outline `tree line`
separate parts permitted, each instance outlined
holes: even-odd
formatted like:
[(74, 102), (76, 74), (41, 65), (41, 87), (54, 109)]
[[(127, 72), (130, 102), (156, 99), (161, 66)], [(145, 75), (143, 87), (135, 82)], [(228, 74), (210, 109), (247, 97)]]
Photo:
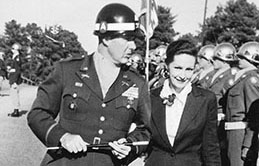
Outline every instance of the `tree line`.
[[(154, 31), (153, 35), (150, 39), (150, 49), (154, 49), (161, 45), (166, 45), (172, 42), (176, 38), (186, 38), (195, 42), (199, 47), (208, 44), (213, 44), (215, 45), (222, 42), (230, 42), (238, 49), (242, 44), (248, 41), (259, 41), (259, 11), (257, 7), (254, 3), (250, 3), (245, 0), (230, 0), (225, 3), (227, 4), (217, 6), (216, 12), (205, 20), (204, 24), (200, 24), (197, 34), (181, 34), (174, 30), (174, 24), (177, 20), (177, 15), (173, 15), (171, 9), (167, 7), (158, 6), (158, 16), (159, 24)], [(5, 23), (5, 29), (4, 34), (0, 36), (0, 51), (5, 53), (4, 59), (7, 61), (11, 54), (10, 48), (13, 43), (17, 42), (22, 45), (21, 56), (23, 64), (23, 76), (33, 81), (37, 84), (45, 80), (51, 71), (55, 62), (72, 56), (82, 55), (88, 53), (83, 48), (78, 40), (78, 36), (73, 32), (63, 29), (62, 25), (54, 25), (43, 29), (35, 23), (29, 23), (24, 27), (15, 20)], [(142, 38), (138, 38), (135, 40), (137, 47), (136, 52), (140, 54), (144, 57), (145, 55), (146, 41)]]

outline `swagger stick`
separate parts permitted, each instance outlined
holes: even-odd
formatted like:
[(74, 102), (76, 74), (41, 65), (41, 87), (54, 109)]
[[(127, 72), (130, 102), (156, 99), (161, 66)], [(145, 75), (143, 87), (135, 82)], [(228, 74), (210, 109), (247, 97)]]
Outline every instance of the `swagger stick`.
[[(127, 143), (127, 142), (122, 144), (122, 145), (129, 146), (142, 146), (147, 145), (150, 143), (147, 141), (139, 141), (137, 142), (133, 142)], [(87, 145), (87, 148), (107, 148), (111, 147), (107, 144), (109, 143), (104, 143), (100, 144), (91, 144)], [(48, 147), (45, 149), (50, 150), (54, 150), (63, 149), (63, 147)]]

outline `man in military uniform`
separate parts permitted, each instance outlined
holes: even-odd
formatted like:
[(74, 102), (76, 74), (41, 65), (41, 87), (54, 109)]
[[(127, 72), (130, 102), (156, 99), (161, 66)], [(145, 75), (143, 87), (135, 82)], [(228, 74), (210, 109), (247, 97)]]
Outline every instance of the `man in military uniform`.
[(20, 86), (18, 86), (22, 83), (21, 72), (21, 67), (22, 63), (21, 62), (20, 53), (21, 45), (18, 43), (14, 43), (11, 50), (12, 52), (12, 57), (10, 61), (8, 61), (7, 68), (9, 76), (8, 75), (10, 87), (10, 96), (12, 101), (13, 107), (13, 112), (7, 115), (10, 116), (15, 117), (19, 117), (20, 101), (20, 96), (19, 92)]
[(233, 79), (237, 71), (237, 69), (235, 68), (231, 68), (232, 64), (237, 60), (235, 47), (230, 43), (221, 43), (215, 47), (213, 55), (214, 64), (214, 68), (216, 71), (209, 81), (208, 86), (207, 88), (215, 93), (217, 98), (218, 108), (218, 121), (224, 120), (224, 116), (223, 108), (225, 104), (224, 102), (223, 104), (223, 98), (225, 93), (227, 89), (223, 86), (228, 82), (233, 82)]
[[(227, 93), (226, 121), (225, 126), (225, 130), (227, 131), (228, 151), (228, 155), (230, 162), (230, 166), (242, 166), (247, 165), (251, 166), (255, 165), (256, 160), (256, 156), (253, 150), (253, 132), (247, 125), (247, 115), (249, 110), (252, 103), (259, 98), (259, 74), (258, 70), (255, 65), (259, 65), (259, 56), (258, 52), (259, 48), (259, 44), (256, 42), (249, 42), (242, 45), (239, 50), (238, 54), (239, 60), (239, 66), (240, 70), (236, 73), (234, 83), (229, 89)], [(242, 151), (242, 160), (240, 155)], [(256, 135), (256, 142), (258, 139)]]
[(198, 60), (199, 70), (196, 75), (192, 82), (197, 85), (203, 88), (207, 89), (209, 80), (212, 78), (216, 71), (214, 68), (213, 61), (214, 50), (215, 46), (213, 45), (206, 45), (202, 47), (201, 48), (198, 53)]
[[(133, 40), (139, 29), (135, 14), (131, 9), (122, 4), (115, 3), (104, 6), (98, 14), (94, 34), (98, 36), (99, 42), (97, 50), (94, 54), (62, 61), (56, 64), (55, 70), (49, 78), (39, 86), (37, 97), (32, 106), (32, 108), (28, 115), (28, 124), (36, 136), (48, 147), (57, 146), (61, 146), (62, 150), (48, 150), (46, 155), (42, 161), (42, 165), (54, 165), (79, 166), (83, 165), (92, 166), (122, 165), (127, 164), (132, 156), (138, 155), (144, 150), (144, 146), (129, 146), (125, 145), (126, 142), (149, 141), (150, 137), (149, 123), (150, 115), (150, 101), (147, 84), (144, 78), (143, 78), (133, 70), (123, 70), (122, 66), (127, 63), (132, 53), (136, 46)], [(109, 147), (95, 147), (91, 148), (89, 144), (97, 145), (106, 143)], [(128, 132), (132, 123), (136, 123), (136, 127), (132, 132)], [(59, 114), (59, 121), (55, 120)]]
[(236, 52), (235, 47), (230, 43), (221, 43), (214, 48), (213, 55), (213, 62), (215, 71), (213, 75), (208, 81), (209, 83), (208, 82), (207, 88), (215, 93), (217, 98), (218, 124), (218, 135), (220, 144), (221, 152), (222, 165), (227, 166), (229, 162), (227, 158), (226, 133), (224, 129), (224, 123), (225, 113), (224, 109), (226, 106), (226, 102), (225, 97), (226, 91), (229, 86), (225, 86), (230, 82), (233, 82), (236, 71), (236, 68), (232, 68), (232, 64), (237, 61)]

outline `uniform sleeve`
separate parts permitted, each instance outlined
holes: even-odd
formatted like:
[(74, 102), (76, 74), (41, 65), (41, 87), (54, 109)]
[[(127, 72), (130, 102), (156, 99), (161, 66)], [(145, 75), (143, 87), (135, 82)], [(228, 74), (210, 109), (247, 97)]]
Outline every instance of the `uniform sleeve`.
[[(143, 87), (142, 86), (141, 91), (139, 95), (139, 102), (138, 102), (136, 118), (135, 120), (136, 126), (135, 130), (130, 133), (129, 134), (127, 138), (128, 140), (132, 142), (139, 141), (150, 141), (151, 134), (150, 129), (150, 124), (151, 110), (150, 95), (149, 97), (148, 86), (146, 82)], [(138, 154), (139, 154), (144, 151), (145, 147), (141, 146), (138, 146), (137, 149), (136, 148)]]
[(55, 69), (49, 78), (39, 86), (37, 96), (27, 117), (28, 123), (29, 126), (35, 135), (39, 138), (41, 142), (47, 146), (57, 146), (62, 135), (67, 132), (54, 120), (57, 118), (60, 108), (62, 93), (62, 66), (58, 63), (55, 68)]
[(217, 103), (215, 95), (212, 96), (214, 97), (210, 97), (209, 100), (208, 107), (207, 122), (206, 122), (203, 134), (203, 141), (202, 145), (203, 153), (204, 165), (209, 166), (219, 166), (221, 165), (220, 152), (218, 139), (217, 132)]

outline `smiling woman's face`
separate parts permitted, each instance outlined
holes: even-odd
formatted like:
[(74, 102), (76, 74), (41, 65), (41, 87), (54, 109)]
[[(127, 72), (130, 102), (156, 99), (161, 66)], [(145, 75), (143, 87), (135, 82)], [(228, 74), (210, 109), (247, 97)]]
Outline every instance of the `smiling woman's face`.
[(194, 56), (187, 54), (183, 53), (183, 54), (176, 55), (175, 54), (174, 59), (168, 66), (170, 77), (170, 83), (173, 88), (179, 93), (190, 81), (194, 73), (195, 64), (196, 60)]

